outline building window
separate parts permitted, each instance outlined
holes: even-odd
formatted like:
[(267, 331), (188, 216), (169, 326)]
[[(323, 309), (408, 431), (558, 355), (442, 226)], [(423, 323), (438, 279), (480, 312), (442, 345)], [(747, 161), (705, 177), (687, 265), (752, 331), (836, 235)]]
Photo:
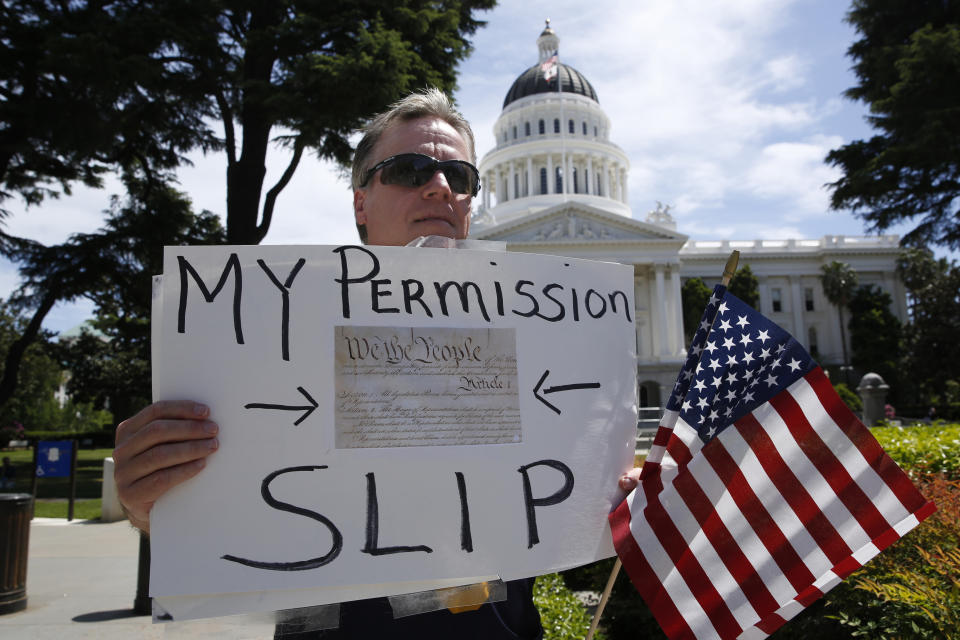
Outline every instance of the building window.
[(518, 129), (517, 131), (517, 126), (513, 126), (512, 129), (512, 135), (513, 139), (517, 139)]
[(560, 133), (560, 123), (559, 119), (555, 119), (554, 122), (554, 133)]
[(772, 308), (773, 312), (782, 312), (782, 298), (781, 289), (777, 288), (771, 289), (771, 294)]
[(572, 179), (573, 189), (574, 193), (579, 193), (578, 186), (578, 180), (577, 169), (578, 168), (574, 167), (572, 173)]
[(816, 328), (811, 326), (808, 330), (808, 350), (811, 355), (815, 358), (819, 356), (818, 347), (818, 337), (817, 333)]
[(575, 125), (574, 120), (570, 119), (568, 123), (568, 131), (571, 135), (575, 133)]
[(531, 128), (529, 120), (528, 122), (525, 122), (525, 136), (529, 137), (531, 134)]
[(560, 166), (555, 168), (555, 178), (556, 180), (555, 193), (563, 193), (563, 173)]
[(814, 298), (814, 292), (813, 288), (806, 287), (804, 290), (805, 307), (806, 311), (815, 311)]
[(584, 122), (582, 122), (582, 133), (585, 137), (586, 136), (588, 132), (587, 124), (584, 120)]
[(597, 173), (596, 178), (596, 195), (601, 196), (603, 196), (601, 180), (601, 177), (599, 173)]
[(594, 126), (594, 137), (598, 137), (598, 127), (596, 126)]
[(548, 194), (547, 172), (547, 168), (540, 168), (540, 194)]
[(520, 184), (519, 180), (520, 176), (519, 173), (514, 173), (514, 191), (513, 193), (515, 198), (520, 197)]
[(539, 119), (539, 134), (542, 135), (545, 133), (545, 123), (543, 119)]

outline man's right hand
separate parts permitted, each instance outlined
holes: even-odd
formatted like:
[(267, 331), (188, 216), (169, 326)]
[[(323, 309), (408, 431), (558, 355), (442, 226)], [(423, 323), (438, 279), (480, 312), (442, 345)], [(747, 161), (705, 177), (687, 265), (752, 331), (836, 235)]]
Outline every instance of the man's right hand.
[(116, 431), (116, 447), (113, 452), (115, 481), (120, 501), (131, 523), (145, 532), (149, 532), (149, 513), (156, 500), (171, 488), (196, 475), (205, 465), (205, 459), (218, 448), (218, 426), (209, 420), (209, 407), (190, 401), (162, 401), (150, 405), (132, 417), (120, 423)]

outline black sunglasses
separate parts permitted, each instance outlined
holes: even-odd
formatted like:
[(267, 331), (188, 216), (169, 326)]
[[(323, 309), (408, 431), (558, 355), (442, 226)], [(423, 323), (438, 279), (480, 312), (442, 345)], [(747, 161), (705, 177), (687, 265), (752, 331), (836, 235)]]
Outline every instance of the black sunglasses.
[(480, 189), (479, 171), (474, 165), (463, 160), (449, 160), (441, 161), (425, 154), (413, 153), (405, 153), (389, 157), (378, 163), (368, 171), (361, 186), (365, 186), (376, 172), (382, 169), (380, 179), (383, 184), (417, 188), (429, 182), (437, 171), (441, 171), (453, 192), (472, 196), (476, 196)]

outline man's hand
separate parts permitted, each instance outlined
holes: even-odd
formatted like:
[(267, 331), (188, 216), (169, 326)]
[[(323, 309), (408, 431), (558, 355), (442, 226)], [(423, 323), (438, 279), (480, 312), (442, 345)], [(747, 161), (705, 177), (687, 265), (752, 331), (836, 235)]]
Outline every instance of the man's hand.
[(190, 401), (165, 401), (151, 404), (134, 416), (120, 423), (116, 431), (116, 447), (113, 454), (115, 464), (114, 475), (120, 501), (131, 523), (145, 532), (149, 533), (149, 513), (156, 500), (171, 488), (196, 475), (205, 465), (205, 459), (218, 448), (218, 426), (209, 420), (209, 407)]
[(628, 493), (638, 486), (641, 468), (639, 466), (631, 469), (620, 478), (618, 483), (620, 488), (624, 491)]

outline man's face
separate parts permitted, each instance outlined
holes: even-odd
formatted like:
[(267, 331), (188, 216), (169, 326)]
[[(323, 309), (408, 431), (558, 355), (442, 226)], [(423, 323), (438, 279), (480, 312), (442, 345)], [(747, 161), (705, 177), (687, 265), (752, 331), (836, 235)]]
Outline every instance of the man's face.
[[(403, 246), (419, 236), (435, 235), (459, 239), (467, 238), (471, 196), (453, 193), (442, 172), (437, 171), (427, 183), (419, 187), (381, 184), (379, 170), (369, 181), (365, 187), (354, 192), (355, 222), (366, 225), (368, 244)], [(459, 133), (447, 122), (435, 117), (425, 117), (416, 120), (394, 123), (381, 136), (371, 154), (371, 167), (389, 157), (403, 153), (419, 153), (431, 156), (439, 160), (471, 160), (467, 145)]]

